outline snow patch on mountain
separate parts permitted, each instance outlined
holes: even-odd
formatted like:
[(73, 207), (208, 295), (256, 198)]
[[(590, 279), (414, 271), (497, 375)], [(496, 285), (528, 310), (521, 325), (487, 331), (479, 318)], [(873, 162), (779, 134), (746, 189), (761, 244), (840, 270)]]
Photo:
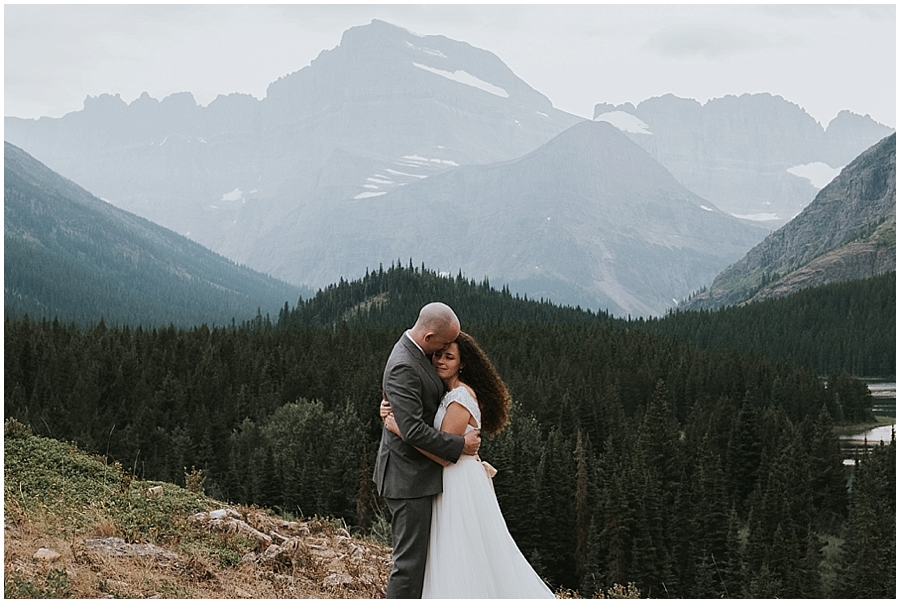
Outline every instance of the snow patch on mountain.
[(239, 188), (235, 188), (235, 189), (228, 193), (223, 194), (222, 199), (224, 201), (235, 201), (239, 200), (243, 197), (243, 193)]
[(405, 41), (406, 46), (413, 49), (424, 53), (429, 55), (436, 56), (443, 58), (448, 58), (441, 51), (424, 47), (416, 46), (409, 42)]
[(609, 123), (624, 132), (628, 133), (645, 134), (649, 135), (652, 134), (647, 124), (632, 114), (622, 111), (610, 111), (597, 116), (593, 121), (603, 121)]
[(356, 195), (353, 199), (362, 199), (380, 196), (386, 194), (386, 191), (382, 191), (378, 192), (364, 192)]
[(752, 221), (764, 221), (777, 220), (779, 216), (775, 213), (758, 213), (754, 214), (746, 214), (742, 215), (734, 214), (730, 214), (737, 218), (744, 219)]
[(428, 177), (427, 175), (416, 174), (412, 174), (395, 170), (389, 168), (384, 170), (393, 175), (410, 177), (424, 179)]
[(455, 167), (459, 167), (459, 164), (452, 160), (446, 160), (434, 158), (426, 158), (416, 155), (404, 155), (403, 158), (418, 164), (438, 163)]
[(456, 70), (451, 72), (433, 68), (414, 62), (414, 66), (424, 70), (446, 78), (456, 82), (468, 85), (503, 98), (509, 98), (508, 92), (504, 89), (489, 83), (474, 76), (463, 70)]
[(787, 169), (788, 173), (807, 179), (815, 187), (821, 189), (831, 182), (841, 171), (844, 167), (834, 168), (822, 162), (816, 162), (807, 164), (795, 166)]

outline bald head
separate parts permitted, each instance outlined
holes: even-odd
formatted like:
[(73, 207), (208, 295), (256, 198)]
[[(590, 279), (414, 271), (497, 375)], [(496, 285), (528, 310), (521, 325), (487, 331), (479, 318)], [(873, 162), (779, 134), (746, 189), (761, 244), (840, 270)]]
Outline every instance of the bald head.
[(460, 333), (460, 323), (454, 311), (448, 306), (440, 302), (432, 302), (423, 307), (420, 311), (417, 321), (410, 331), (413, 338), (426, 354), (430, 354), (442, 348), (447, 344), (455, 340)]

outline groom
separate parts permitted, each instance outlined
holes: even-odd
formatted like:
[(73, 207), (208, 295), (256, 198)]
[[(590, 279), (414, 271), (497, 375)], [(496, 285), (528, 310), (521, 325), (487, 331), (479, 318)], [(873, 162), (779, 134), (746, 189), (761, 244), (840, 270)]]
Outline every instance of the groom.
[(456, 339), (460, 331), (460, 323), (452, 309), (443, 303), (435, 302), (423, 307), (414, 326), (403, 334), (394, 347), (386, 365), (383, 378), (383, 392), (390, 405), (403, 439), (383, 429), (373, 478), (391, 513), (393, 549), (393, 563), (386, 594), (387, 598), (421, 598), (430, 528), (433, 496), (442, 492), (442, 466), (423, 455), (413, 447), (417, 447), (455, 463), (462, 453), (474, 455), (480, 446), (480, 438), (475, 430), (463, 437), (439, 431), (432, 424), (444, 390), (443, 384), (431, 364), (429, 356)]

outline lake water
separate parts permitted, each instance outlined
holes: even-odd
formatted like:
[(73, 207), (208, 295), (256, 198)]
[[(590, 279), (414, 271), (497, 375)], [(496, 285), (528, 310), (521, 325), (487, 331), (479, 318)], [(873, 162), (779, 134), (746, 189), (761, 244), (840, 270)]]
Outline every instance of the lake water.
[[(895, 429), (895, 422), (890, 425), (886, 425), (867, 430), (860, 433), (840, 436), (841, 446), (844, 456), (844, 464), (851, 467), (858, 453), (865, 445), (876, 446), (881, 442), (890, 443), (892, 435)], [(873, 409), (876, 415), (896, 417), (896, 382), (877, 382), (873, 381), (867, 383), (873, 396)]]

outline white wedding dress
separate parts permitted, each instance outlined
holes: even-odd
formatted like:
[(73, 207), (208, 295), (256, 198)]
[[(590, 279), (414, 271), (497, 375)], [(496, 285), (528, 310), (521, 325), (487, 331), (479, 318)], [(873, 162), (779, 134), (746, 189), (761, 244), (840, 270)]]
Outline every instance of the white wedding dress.
[[(507, 528), (489, 477), (479, 459), (474, 456), (463, 455), (458, 462), (443, 469), (443, 493), (434, 497), (431, 530), (426, 563), (423, 598), (457, 599), (462, 598), (554, 598), (553, 594), (521, 553)], [(439, 429), (450, 402), (458, 402), (468, 409), (480, 427), (481, 413), (477, 403), (464, 387), (460, 386), (445, 395), (435, 417), (435, 427)]]

